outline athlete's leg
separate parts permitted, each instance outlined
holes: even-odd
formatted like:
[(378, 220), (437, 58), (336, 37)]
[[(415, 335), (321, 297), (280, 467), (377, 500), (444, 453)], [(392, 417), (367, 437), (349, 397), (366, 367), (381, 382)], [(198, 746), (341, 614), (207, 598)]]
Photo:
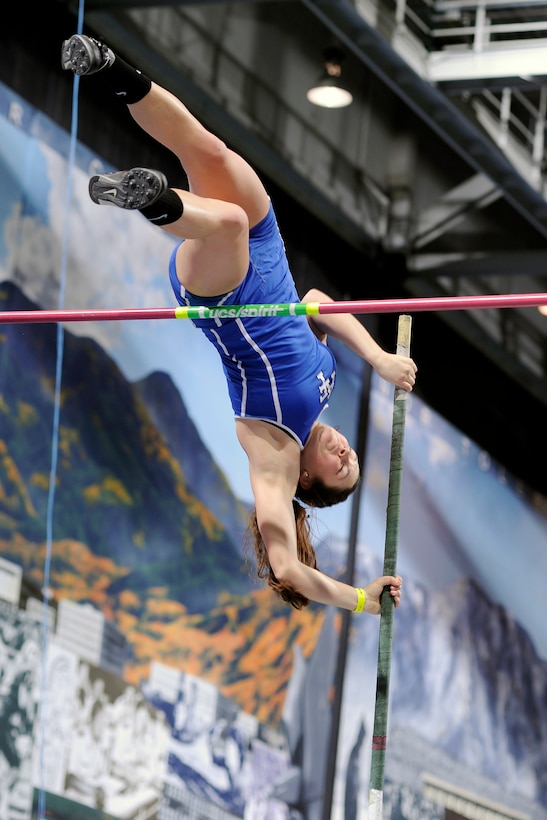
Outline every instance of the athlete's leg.
[(207, 296), (219, 295), (235, 288), (243, 280), (248, 268), (248, 230), (264, 218), (269, 208), (269, 198), (259, 178), (251, 166), (202, 125), (176, 97), (153, 82), (149, 93), (141, 100), (129, 106), (130, 114), (144, 130), (172, 151), (179, 159), (188, 177), (191, 192), (177, 191), (185, 207), (181, 219), (166, 228), (185, 238), (199, 241), (183, 243), (177, 254), (177, 276), (188, 290), (198, 295)]
[(261, 181), (254, 170), (242, 157), (231, 150), (218, 138), (206, 129), (190, 112), (184, 104), (168, 91), (153, 83), (151, 90), (142, 100), (129, 106), (129, 111), (137, 123), (149, 134), (172, 151), (179, 159), (188, 177), (191, 189), (196, 195), (232, 202), (243, 208), (248, 217), (251, 228), (264, 218), (269, 208), (269, 199)]
[(180, 100), (128, 64), (107, 46), (85, 35), (74, 35), (62, 45), (62, 65), (65, 70), (70, 70), (79, 75), (92, 75), (89, 81), (97, 84), (126, 104), (135, 121), (149, 134), (172, 151), (179, 159), (188, 177), (191, 190), (200, 196), (232, 202), (242, 207), (248, 217), (250, 227), (256, 225), (268, 212), (269, 198), (258, 176), (249, 164), (204, 127)]
[[(189, 178), (191, 191), (163, 189), (158, 196), (154, 191), (146, 202), (129, 203), (127, 191), (133, 183), (141, 184), (147, 175), (122, 176), (105, 174), (91, 180), (90, 192), (95, 201), (138, 209), (167, 231), (186, 240), (177, 253), (177, 275), (186, 288), (199, 295), (208, 296), (221, 294), (233, 289), (243, 280), (248, 267), (248, 230), (265, 216), (269, 207), (269, 198), (259, 178), (251, 167), (220, 140), (205, 129), (178, 99), (117, 57), (107, 46), (83, 35), (74, 35), (62, 45), (62, 67), (80, 75), (93, 74), (103, 87), (127, 103), (133, 118), (145, 131), (174, 152), (181, 162)], [(105, 196), (110, 187), (117, 189), (117, 198)]]
[(249, 227), (247, 215), (239, 205), (221, 200), (201, 197), (189, 191), (169, 188), (166, 178), (160, 171), (144, 168), (134, 168), (129, 170), (100, 174), (92, 177), (89, 183), (89, 192), (92, 200), (98, 205), (111, 205), (132, 210), (138, 210), (151, 221), (169, 233), (186, 240), (180, 247), (177, 254), (177, 276), (185, 288), (200, 296), (214, 296), (229, 292), (239, 285), (248, 270), (249, 258)]

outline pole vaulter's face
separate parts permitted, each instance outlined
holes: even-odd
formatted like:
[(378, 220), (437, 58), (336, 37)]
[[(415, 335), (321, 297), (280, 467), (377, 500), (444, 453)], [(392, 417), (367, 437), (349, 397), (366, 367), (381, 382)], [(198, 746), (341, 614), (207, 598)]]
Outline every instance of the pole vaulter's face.
[(355, 452), (350, 446), (346, 438), (337, 430), (330, 426), (318, 423), (314, 427), (305, 448), (305, 468), (312, 478), (319, 478), (325, 485), (334, 489), (346, 490), (352, 488), (359, 479), (359, 465), (358, 458)]

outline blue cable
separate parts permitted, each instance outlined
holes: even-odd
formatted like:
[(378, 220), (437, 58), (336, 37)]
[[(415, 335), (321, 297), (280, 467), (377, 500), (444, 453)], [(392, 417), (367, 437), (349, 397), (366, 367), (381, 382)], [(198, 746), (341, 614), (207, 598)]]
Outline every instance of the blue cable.
[[(49, 624), (49, 590), (53, 534), (53, 519), (58, 459), (62, 374), (64, 347), (64, 329), (62, 323), (57, 323), (57, 351), (53, 416), (51, 450), (51, 460), (46, 519), (46, 551), (44, 567), (43, 593), (42, 673), (40, 715), (41, 728), (40, 747), (40, 779), (38, 797), (38, 820), (46, 820), (45, 806), (44, 771), (47, 692), (47, 659)], [(60, 275), (60, 282), (58, 303), (59, 309), (63, 308), (66, 288), (70, 211), (77, 144), (79, 75), (74, 75), (72, 98), (72, 110), (64, 220)], [(78, 14), (77, 33), (81, 34), (83, 30), (84, 0), (80, 0)]]

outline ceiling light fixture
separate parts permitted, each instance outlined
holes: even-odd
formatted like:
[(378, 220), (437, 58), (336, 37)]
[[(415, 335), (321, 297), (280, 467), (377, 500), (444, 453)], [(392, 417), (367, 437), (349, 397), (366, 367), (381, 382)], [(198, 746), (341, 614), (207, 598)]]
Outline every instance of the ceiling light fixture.
[(324, 51), (324, 70), (318, 81), (307, 93), (307, 98), (312, 104), (326, 108), (339, 108), (348, 106), (353, 100), (353, 96), (343, 85), (341, 79), (341, 64), (343, 57), (341, 50), (335, 47), (330, 47)]

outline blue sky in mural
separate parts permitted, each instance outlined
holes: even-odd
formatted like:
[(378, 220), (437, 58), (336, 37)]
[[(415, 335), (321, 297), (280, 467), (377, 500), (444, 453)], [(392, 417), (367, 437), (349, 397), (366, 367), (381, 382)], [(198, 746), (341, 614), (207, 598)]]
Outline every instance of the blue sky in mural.
[[(514, 481), (479, 448), (412, 396), (407, 404), (403, 490), (399, 544), (399, 570), (414, 577), (430, 588), (442, 589), (462, 577), (472, 577), (496, 601), (504, 605), (528, 631), (542, 657), (547, 658), (544, 594), (547, 565), (546, 519)], [(16, 280), (28, 297), (44, 308), (57, 308), (62, 249), (52, 237), (64, 235), (66, 201), (68, 136), (0, 85), (0, 130), (2, 189), (0, 200), (0, 276)], [(139, 215), (92, 204), (87, 193), (87, 179), (102, 165), (90, 151), (79, 145), (71, 195), (69, 249), (64, 307), (75, 309), (172, 306), (176, 303), (167, 278), (167, 264), (174, 242)], [(157, 369), (171, 374), (202, 437), (239, 498), (251, 501), (247, 461), (237, 442), (231, 410), (217, 354), (188, 320), (70, 324), (70, 332), (91, 336), (109, 352), (129, 380), (137, 380)], [(370, 430), (359, 541), (383, 555), (393, 389), (375, 378), (371, 406)], [(337, 349), (340, 377), (332, 405), (323, 420), (341, 427), (351, 440), (355, 433), (360, 368), (355, 358)], [(352, 505), (345, 504), (320, 516), (329, 537), (346, 537)], [(19, 190), (30, 174), (33, 182), (33, 203), (25, 203), (25, 216), (20, 218)]]

